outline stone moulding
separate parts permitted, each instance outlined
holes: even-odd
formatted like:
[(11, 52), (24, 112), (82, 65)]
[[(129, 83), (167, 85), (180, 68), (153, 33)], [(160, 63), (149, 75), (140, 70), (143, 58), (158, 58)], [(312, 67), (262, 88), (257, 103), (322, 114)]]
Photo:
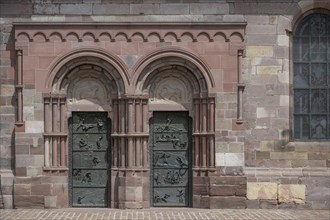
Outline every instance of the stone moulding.
[(70, 40), (77, 41), (92, 41), (96, 42), (103, 41), (108, 41), (112, 42), (121, 41), (131, 42), (135, 41), (150, 42), (179, 42), (186, 41), (190, 42), (207, 41), (215, 41), (222, 40), (228, 42), (244, 42), (244, 31), (246, 23), (238, 23), (14, 23), (15, 31), (15, 41), (31, 41), (52, 42), (55, 40), (66, 41)]
[[(207, 83), (207, 86), (209, 90), (215, 86), (215, 83), (213, 78), (210, 73), (210, 69), (205, 62), (199, 58), (193, 53), (179, 47), (172, 46), (168, 46), (156, 50), (150, 53), (141, 60), (137, 62), (135, 66), (132, 70), (134, 74), (132, 79), (133, 85), (137, 85), (140, 80), (141, 82), (141, 75), (145, 69), (149, 69), (146, 67), (154, 62), (163, 58), (170, 57), (174, 57), (181, 58), (186, 61), (184, 62), (189, 62), (194, 65), (192, 66), (195, 68), (200, 71)], [(152, 73), (152, 69), (147, 72)]]
[[(119, 73), (121, 77), (121, 78), (125, 83), (125, 85), (129, 85), (129, 80), (128, 71), (125, 64), (115, 55), (108, 51), (104, 49), (98, 48), (89, 48), (83, 47), (85, 48), (79, 48), (71, 51), (62, 55), (60, 59), (56, 59), (51, 65), (50, 72), (46, 81), (47, 85), (45, 85), (47, 89), (48, 88), (51, 89), (55, 82), (59, 71), (64, 67), (71, 61), (85, 56), (86, 57), (95, 57), (105, 61), (106, 62), (111, 64)], [(63, 76), (65, 76), (68, 70), (64, 70)]]

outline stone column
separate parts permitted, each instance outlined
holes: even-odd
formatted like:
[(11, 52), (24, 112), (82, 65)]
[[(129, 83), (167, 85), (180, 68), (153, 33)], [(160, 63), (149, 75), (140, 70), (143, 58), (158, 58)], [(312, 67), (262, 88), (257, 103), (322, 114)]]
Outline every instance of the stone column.
[(19, 132), (23, 132), (25, 130), (24, 126), (23, 115), (23, 51), (21, 50), (17, 50), (17, 63), (16, 84), (17, 104), (17, 115), (15, 127), (16, 127), (15, 130)]
[(238, 59), (237, 63), (238, 75), (238, 80), (237, 89), (238, 87), (237, 100), (238, 104), (237, 105), (237, 123), (243, 123), (243, 112), (242, 107), (243, 109), (243, 103), (242, 99), (243, 91), (245, 87), (245, 86), (242, 80), (242, 61), (243, 51), (244, 50), (240, 49), (238, 51)]

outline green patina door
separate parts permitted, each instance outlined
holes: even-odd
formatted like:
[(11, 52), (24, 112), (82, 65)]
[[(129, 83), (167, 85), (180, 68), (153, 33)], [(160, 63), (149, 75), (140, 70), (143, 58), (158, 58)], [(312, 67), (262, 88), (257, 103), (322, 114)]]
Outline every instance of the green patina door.
[(154, 112), (153, 117), (151, 120), (150, 129), (151, 169), (152, 167), (151, 176), (152, 189), (151, 196), (151, 203), (155, 206), (177, 206), (186, 207), (191, 206), (191, 151), (192, 147), (191, 134), (191, 123), (187, 112)]
[(91, 112), (73, 112), (69, 127), (70, 131), (70, 153), (69, 151), (70, 170), (69, 180), (70, 185), (69, 192), (70, 200), (70, 205), (73, 207), (106, 207), (108, 206), (110, 175), (109, 169), (110, 159), (110, 143), (109, 145), (110, 124), (107, 117), (107, 113)]

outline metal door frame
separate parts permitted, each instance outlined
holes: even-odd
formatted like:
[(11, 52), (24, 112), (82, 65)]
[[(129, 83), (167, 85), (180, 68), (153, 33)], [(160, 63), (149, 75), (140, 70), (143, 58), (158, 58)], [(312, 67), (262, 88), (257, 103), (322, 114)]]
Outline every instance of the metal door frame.
[[(192, 197), (192, 190), (193, 182), (192, 184), (193, 176), (192, 167), (193, 143), (192, 132), (193, 128), (192, 119), (189, 115), (189, 111), (153, 111), (153, 114), (149, 121), (149, 142), (148, 146), (149, 146), (150, 168), (150, 205), (153, 207), (181, 207), (183, 208), (192, 207), (192, 202), (193, 204)], [(154, 178), (153, 159), (153, 147), (152, 147), (154, 135), (153, 128), (154, 128), (154, 124), (155, 112), (160, 113), (168, 114), (185, 113), (188, 126), (188, 139), (189, 141), (187, 150), (188, 154), (188, 197), (187, 195), (188, 201), (187, 206), (154, 206), (154, 200), (153, 202), (154, 195), (153, 190), (154, 182)]]

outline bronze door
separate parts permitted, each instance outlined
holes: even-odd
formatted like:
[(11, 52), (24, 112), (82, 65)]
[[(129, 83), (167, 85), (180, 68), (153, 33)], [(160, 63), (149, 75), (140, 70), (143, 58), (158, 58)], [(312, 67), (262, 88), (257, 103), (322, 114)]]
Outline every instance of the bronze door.
[(108, 184), (110, 183), (109, 177), (110, 151), (109, 137), (110, 131), (107, 117), (107, 113), (91, 112), (72, 112), (72, 119), (70, 122), (70, 174), (70, 205), (74, 207), (108, 207), (108, 197), (109, 188)]
[(191, 141), (191, 125), (188, 114), (187, 112), (154, 112), (150, 127), (151, 168), (152, 167), (151, 177), (152, 189), (151, 196), (152, 194), (151, 203), (155, 206), (179, 206), (186, 207), (191, 206)]

